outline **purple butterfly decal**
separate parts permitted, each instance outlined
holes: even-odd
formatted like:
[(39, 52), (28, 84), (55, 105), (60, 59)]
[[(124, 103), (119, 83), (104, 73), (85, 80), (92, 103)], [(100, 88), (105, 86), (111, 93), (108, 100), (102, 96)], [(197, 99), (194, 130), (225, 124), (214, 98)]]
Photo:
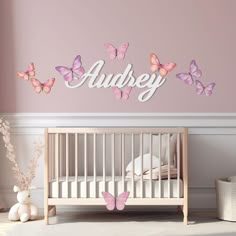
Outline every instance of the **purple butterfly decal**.
[(176, 77), (182, 80), (188, 85), (192, 85), (194, 83), (195, 79), (197, 79), (201, 77), (202, 73), (200, 69), (198, 67), (198, 65), (197, 65), (195, 60), (192, 60), (190, 64), (190, 68), (188, 73), (180, 73), (176, 74)]
[(211, 83), (206, 86), (205, 86), (198, 80), (196, 80), (196, 91), (197, 95), (199, 95), (203, 94), (207, 96), (211, 96), (213, 92), (214, 86), (215, 88), (215, 83)]
[(79, 55), (77, 56), (76, 56), (73, 62), (72, 68), (71, 68), (64, 66), (58, 66), (54, 68), (63, 76), (63, 77), (65, 81), (72, 82), (75, 77), (77, 78), (81, 78), (85, 71), (82, 65), (81, 58), (81, 56)]
[(117, 87), (118, 86), (113, 86), (115, 87), (112, 87), (112, 89), (117, 100), (120, 100), (121, 98), (125, 100), (128, 100), (130, 95), (130, 93), (132, 89), (132, 87), (131, 86), (127, 86), (122, 90)]

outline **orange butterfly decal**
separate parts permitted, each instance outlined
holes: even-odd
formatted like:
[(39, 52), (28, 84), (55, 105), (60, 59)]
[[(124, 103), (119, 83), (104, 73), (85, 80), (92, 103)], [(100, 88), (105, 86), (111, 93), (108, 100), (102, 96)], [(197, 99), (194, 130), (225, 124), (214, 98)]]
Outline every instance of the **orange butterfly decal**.
[(28, 66), (27, 71), (23, 72), (17, 72), (17, 76), (24, 79), (25, 80), (29, 80), (31, 76), (32, 77), (35, 76), (35, 68), (33, 63), (30, 63)]
[(151, 53), (150, 56), (150, 62), (151, 66), (150, 68), (151, 72), (155, 73), (158, 69), (159, 71), (159, 72), (162, 77), (166, 76), (168, 72), (172, 71), (176, 65), (175, 63), (169, 62), (171, 63), (160, 64), (160, 62), (157, 56), (153, 53)]
[(41, 93), (39, 92), (43, 91), (47, 94), (50, 93), (52, 87), (53, 87), (55, 80), (55, 78), (48, 79), (45, 83), (42, 83), (38, 80), (34, 78), (33, 78), (29, 81), (31, 81), (32, 85), (33, 86), (36, 93)]

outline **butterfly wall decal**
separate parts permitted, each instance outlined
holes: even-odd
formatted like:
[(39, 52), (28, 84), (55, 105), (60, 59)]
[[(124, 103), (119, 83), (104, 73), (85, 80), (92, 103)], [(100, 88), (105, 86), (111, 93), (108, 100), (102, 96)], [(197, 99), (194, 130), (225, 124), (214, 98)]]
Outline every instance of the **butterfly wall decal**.
[(180, 79), (186, 83), (188, 85), (192, 85), (196, 79), (199, 79), (201, 77), (202, 73), (197, 64), (195, 60), (192, 60), (190, 63), (190, 65), (189, 72), (185, 72), (176, 74), (176, 77)]
[(211, 83), (205, 86), (198, 80), (195, 81), (196, 85), (196, 91), (197, 95), (201, 95), (203, 94), (207, 96), (211, 96), (213, 92), (214, 86), (215, 88), (215, 83)]
[(51, 78), (46, 81), (47, 82), (42, 83), (38, 80), (34, 78), (32, 78), (31, 81), (31, 83), (36, 93), (41, 93), (39, 92), (43, 91), (47, 94), (50, 93), (52, 87), (53, 87), (55, 80), (55, 78)]
[(28, 66), (27, 70), (24, 72), (17, 72), (17, 76), (24, 79), (24, 80), (28, 80), (32, 77), (35, 76), (35, 68), (33, 63), (30, 63)]
[(109, 54), (109, 58), (112, 60), (113, 60), (117, 57), (118, 60), (123, 60), (125, 56), (126, 52), (128, 48), (129, 44), (128, 42), (122, 44), (117, 48), (111, 44), (109, 43), (105, 43), (104, 46)]
[(113, 86), (115, 87), (112, 87), (113, 93), (114, 91), (115, 97), (118, 101), (119, 100), (122, 98), (122, 99), (127, 100), (129, 99), (130, 92), (131, 92), (132, 88), (131, 86), (127, 86), (122, 90), (117, 87), (118, 86)]
[(151, 65), (150, 69), (152, 73), (157, 72), (155, 71), (159, 70), (159, 72), (162, 77), (166, 76), (168, 72), (170, 72), (175, 68), (176, 64), (177, 63), (168, 62), (170, 63), (161, 64), (157, 56), (153, 53), (151, 53), (150, 56), (150, 63)]
[(63, 77), (65, 81), (70, 82), (74, 80), (74, 78), (81, 78), (85, 71), (83, 66), (82, 65), (81, 56), (79, 55), (77, 55), (74, 60), (71, 68), (64, 66), (58, 66), (54, 68), (63, 76)]
[(125, 204), (128, 198), (130, 193), (128, 192), (124, 192), (118, 195), (118, 196), (116, 199), (111, 193), (107, 192), (102, 192), (102, 195), (106, 203), (106, 208), (111, 211), (115, 209), (116, 208), (118, 210), (123, 210), (125, 208)]

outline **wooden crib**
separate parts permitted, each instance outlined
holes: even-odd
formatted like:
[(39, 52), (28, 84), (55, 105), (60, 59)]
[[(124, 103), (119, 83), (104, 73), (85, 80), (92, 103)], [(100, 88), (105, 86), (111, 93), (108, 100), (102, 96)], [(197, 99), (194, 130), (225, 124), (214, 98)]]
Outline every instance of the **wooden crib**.
[[(61, 128), (45, 128), (45, 155), (44, 178), (45, 189), (44, 196), (45, 223), (48, 224), (48, 213), (50, 208), (59, 205), (104, 205), (105, 210), (105, 202), (101, 193), (105, 191), (109, 192), (115, 196), (125, 191), (131, 193), (125, 205), (175, 205), (183, 210), (185, 225), (188, 221), (188, 173), (187, 152), (188, 132), (187, 128), (134, 127), (130, 128), (126, 127), (72, 128), (73, 127)], [(166, 167), (166, 176), (162, 175), (162, 168), (164, 164)], [(136, 174), (138, 168), (141, 168), (141, 175)], [(175, 176), (173, 177), (171, 168), (175, 168)], [(131, 172), (126, 173), (128, 166), (131, 167)], [(155, 171), (157, 177), (153, 177)]]

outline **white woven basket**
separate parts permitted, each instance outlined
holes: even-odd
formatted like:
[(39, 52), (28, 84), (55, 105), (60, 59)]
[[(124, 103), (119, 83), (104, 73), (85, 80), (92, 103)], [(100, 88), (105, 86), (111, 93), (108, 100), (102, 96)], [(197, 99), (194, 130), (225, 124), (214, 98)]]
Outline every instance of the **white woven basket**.
[(218, 213), (218, 218), (223, 220), (232, 221), (236, 221), (236, 183), (234, 182), (229, 182), (227, 178), (223, 178), (219, 179), (216, 179), (215, 183), (216, 185), (216, 194)]

